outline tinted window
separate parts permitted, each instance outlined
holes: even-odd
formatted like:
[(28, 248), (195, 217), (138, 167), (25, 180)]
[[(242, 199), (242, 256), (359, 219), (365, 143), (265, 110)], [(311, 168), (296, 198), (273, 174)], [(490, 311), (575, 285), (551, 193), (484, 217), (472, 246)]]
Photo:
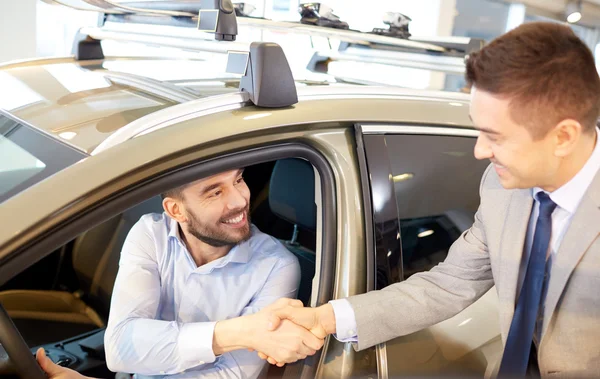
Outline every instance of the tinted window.
[(479, 204), (479, 184), (483, 173), (489, 162), (476, 160), (473, 155), (475, 138), (465, 137), (420, 135), (389, 135), (385, 137), (390, 161), (390, 166), (394, 191), (396, 198), (402, 250), (402, 260), (399, 251), (392, 251), (388, 258), (391, 272), (398, 271), (402, 265), (404, 279), (415, 273), (428, 270), (444, 260), (451, 245), (462, 233), (472, 225), (474, 216)]
[(6, 116), (0, 115), (0, 203), (24, 189), (85, 157), (86, 155)]

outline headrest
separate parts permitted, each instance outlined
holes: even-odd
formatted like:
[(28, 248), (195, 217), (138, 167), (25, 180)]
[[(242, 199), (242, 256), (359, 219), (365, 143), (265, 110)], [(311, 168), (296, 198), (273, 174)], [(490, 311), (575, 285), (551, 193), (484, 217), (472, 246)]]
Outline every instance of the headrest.
[(273, 213), (289, 222), (297, 225), (302, 228), (312, 231), (316, 231), (316, 206), (314, 201), (315, 193), (315, 175), (313, 167), (307, 160), (296, 158), (278, 160), (274, 167), (271, 178), (269, 192), (269, 205)]

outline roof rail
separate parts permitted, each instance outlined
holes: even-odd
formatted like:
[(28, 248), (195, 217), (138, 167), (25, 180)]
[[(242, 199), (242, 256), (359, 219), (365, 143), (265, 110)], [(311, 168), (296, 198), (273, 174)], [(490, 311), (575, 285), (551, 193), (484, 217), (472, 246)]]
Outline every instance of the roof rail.
[[(180, 4), (165, 2), (155, 2), (151, 1), (139, 2), (116, 3), (108, 0), (67, 0), (68, 4), (64, 4), (65, 0), (44, 0), (47, 2), (70, 6), (78, 9), (105, 13), (101, 25), (105, 25), (109, 21), (125, 23), (140, 23), (194, 27), (203, 32), (213, 33), (216, 40), (235, 41), (238, 32), (236, 14), (231, 0), (212, 0), (190, 1)], [(103, 59), (104, 55), (99, 40), (104, 39), (110, 39), (110, 31), (94, 28), (82, 28), (76, 36), (73, 45), (73, 53), (78, 60)], [(135, 33), (139, 42), (143, 42), (139, 39), (141, 33)], [(127, 39), (122, 36), (118, 37), (113, 36), (114, 39)], [(177, 43), (169, 43), (168, 46), (177, 46)], [(168, 45), (163, 42), (156, 45)]]

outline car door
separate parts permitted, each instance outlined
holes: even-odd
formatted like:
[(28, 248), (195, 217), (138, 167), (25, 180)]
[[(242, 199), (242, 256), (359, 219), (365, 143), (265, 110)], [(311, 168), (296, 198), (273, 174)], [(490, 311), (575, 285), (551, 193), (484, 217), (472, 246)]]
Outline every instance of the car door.
[[(308, 160), (316, 170), (320, 195), (317, 200), (320, 211), (317, 236), (317, 265), (313, 285), (311, 305), (315, 306), (325, 303), (334, 296), (334, 283), (346, 287), (364, 286), (364, 278), (354, 278), (342, 269), (343, 278), (335, 278), (338, 257), (343, 257), (345, 265), (357, 265), (363, 252), (358, 248), (362, 242), (362, 219), (354, 217), (357, 197), (360, 193), (357, 188), (356, 167), (348, 162), (354, 162), (351, 128), (314, 125), (287, 126), (283, 132), (274, 128), (266, 132), (238, 135), (232, 130), (225, 132), (227, 125), (241, 124), (249, 112), (214, 116), (212, 134), (230, 133), (225, 140), (217, 144), (205, 133), (197, 133), (199, 120), (192, 119), (123, 143), (66, 169), (10, 199), (5, 209), (25, 210), (16, 218), (6, 212), (0, 212), (3, 225), (10, 225), (11, 230), (5, 230), (0, 237), (0, 285), (52, 251), (94, 226), (133, 206), (166, 190), (198, 178), (236, 167), (292, 157)], [(353, 367), (345, 358), (333, 364), (320, 353), (314, 357), (285, 368), (284, 375), (312, 377), (318, 372), (323, 376), (338, 377), (340, 367)], [(81, 353), (75, 339), (58, 347)], [(336, 351), (329, 343), (323, 351), (336, 357)], [(347, 251), (357, 251), (355, 259), (347, 255)], [(60, 185), (68, 179), (71, 185), (67, 187)], [(372, 372), (373, 359), (366, 367)], [(43, 194), (46, 201), (38, 202)], [(347, 234), (348, 230), (360, 232)]]
[[(405, 280), (416, 273), (428, 270), (444, 260), (452, 243), (473, 224), (473, 217), (479, 204), (479, 185), (481, 177), (489, 162), (475, 160), (473, 153), (478, 131), (466, 128), (414, 125), (365, 124), (360, 126), (358, 135), (363, 141), (369, 178), (373, 215), (375, 276), (373, 286), (377, 289)], [(418, 332), (389, 341), (378, 346), (379, 377), (435, 375), (481, 376), (492, 368), (502, 351), (499, 330), (496, 293), (493, 287), (488, 293), (456, 316)], [(398, 310), (398, 322), (402, 321), (402, 311)]]

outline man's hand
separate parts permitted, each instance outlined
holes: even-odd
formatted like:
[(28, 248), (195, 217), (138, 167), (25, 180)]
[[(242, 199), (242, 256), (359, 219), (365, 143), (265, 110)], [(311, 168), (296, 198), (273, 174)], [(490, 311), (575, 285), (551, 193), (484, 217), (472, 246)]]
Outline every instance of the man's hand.
[[(282, 299), (254, 314), (217, 322), (214, 333), (213, 342), (213, 350), (216, 355), (242, 348), (252, 349), (261, 352), (265, 355), (282, 364), (294, 362), (313, 354), (323, 346), (323, 339), (310, 332), (305, 328), (287, 320), (275, 319), (272, 315), (277, 314), (278, 310), (288, 307), (301, 307), (302, 303), (296, 300), (288, 299)], [(275, 321), (277, 325), (270, 325)]]
[(78, 379), (89, 378), (84, 376), (73, 370), (57, 365), (50, 360), (45, 354), (45, 350), (41, 348), (36, 351), (36, 359), (38, 363), (46, 374), (50, 379)]
[[(318, 338), (323, 339), (329, 334), (334, 334), (336, 329), (335, 318), (332, 306), (327, 304), (317, 308), (304, 308), (300, 301), (287, 299), (280, 299), (272, 305), (262, 310), (269, 313), (269, 330), (276, 330), (281, 325), (283, 320), (288, 320), (308, 330)], [(259, 355), (262, 359), (266, 359), (270, 363), (281, 367), (285, 363), (270, 355), (264, 351), (258, 349)]]

